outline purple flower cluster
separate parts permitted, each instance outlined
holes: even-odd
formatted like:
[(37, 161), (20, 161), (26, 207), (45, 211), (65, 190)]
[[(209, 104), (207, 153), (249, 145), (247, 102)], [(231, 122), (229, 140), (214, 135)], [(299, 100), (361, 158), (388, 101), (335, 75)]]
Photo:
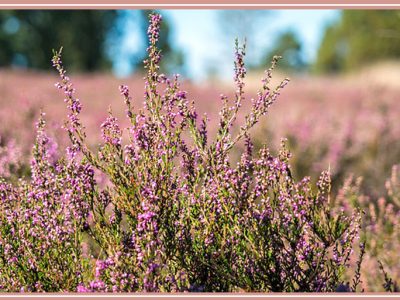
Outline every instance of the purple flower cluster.
[(111, 115), (111, 112), (110, 115), (101, 125), (102, 133), (103, 140), (107, 143), (109, 143), (114, 146), (121, 146), (121, 131), (118, 124), (117, 123), (117, 119)]
[(31, 182), (21, 182), (16, 188), (3, 182), (0, 187), (1, 201), (1, 210), (5, 213), (0, 216), (2, 238), (0, 252), (3, 263), (1, 267), (1, 285), (6, 287), (6, 291), (44, 291), (53, 289), (60, 290), (71, 290), (82, 276), (83, 269), (81, 258), (81, 240), (80, 231), (89, 211), (89, 200), (93, 192), (93, 170), (89, 165), (71, 161), (52, 163), (50, 149), (51, 143), (44, 131), (45, 122), (41, 116), (38, 125), (37, 139), (33, 152), (33, 159), (31, 165)]

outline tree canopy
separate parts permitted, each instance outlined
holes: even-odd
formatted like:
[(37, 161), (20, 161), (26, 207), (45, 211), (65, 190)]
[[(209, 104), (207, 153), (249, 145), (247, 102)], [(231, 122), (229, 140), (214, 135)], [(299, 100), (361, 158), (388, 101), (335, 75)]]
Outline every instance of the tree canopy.
[(400, 57), (400, 12), (395, 10), (344, 10), (339, 20), (327, 28), (318, 52), (317, 59), (315, 65), (315, 70), (319, 72), (332, 72), (352, 70), (359, 68), (364, 65), (376, 62), (385, 59), (394, 59)]
[[(65, 63), (71, 71), (85, 71), (110, 70), (115, 60), (119, 59), (120, 51), (123, 46), (122, 39), (130, 36), (132, 28), (127, 28), (127, 20), (133, 21), (139, 43), (146, 43), (147, 37), (147, 17), (150, 11), (143, 10), (129, 13), (133, 11), (101, 10), (2, 10), (0, 14), (0, 67), (16, 66), (46, 70), (51, 68), (50, 60), (53, 49), (58, 50), (61, 46), (64, 48), (63, 57)], [(168, 20), (164, 20), (161, 30), (162, 34), (159, 42), (160, 48), (168, 63), (162, 66), (163, 70), (167, 71), (171, 69), (181, 71), (183, 64), (183, 55), (179, 50), (171, 46), (171, 28)], [(131, 70), (142, 64), (145, 56), (145, 51), (140, 52), (130, 49), (128, 53), (128, 58), (125, 63), (132, 65)]]
[(282, 56), (282, 60), (279, 63), (279, 67), (286, 70), (301, 71), (308, 67), (302, 56), (301, 49), (302, 51), (302, 44), (294, 31), (289, 30), (282, 33), (278, 36), (273, 48), (267, 52), (264, 61), (269, 62), (273, 60), (273, 56), (277, 55)]
[(91, 71), (110, 68), (110, 58), (106, 55), (105, 44), (107, 40), (107, 35), (112, 29), (117, 17), (117, 11), (93, 10), (58, 10), (54, 11), (48, 10), (18, 10), (14, 11), (0, 11), (0, 51), (0, 66), (16, 65), (39, 69), (48, 69), (52, 66), (49, 61), (53, 49), (59, 49), (62, 45), (66, 50), (63, 57), (71, 70), (80, 70)]

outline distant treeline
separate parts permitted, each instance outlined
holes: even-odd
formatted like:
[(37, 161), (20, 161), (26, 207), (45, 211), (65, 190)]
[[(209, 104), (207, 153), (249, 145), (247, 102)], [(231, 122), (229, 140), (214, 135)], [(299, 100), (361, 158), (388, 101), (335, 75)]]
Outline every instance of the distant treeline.
[[(110, 70), (118, 50), (122, 45), (122, 39), (128, 29), (126, 25), (128, 20), (136, 22), (135, 29), (141, 43), (146, 43), (147, 35), (147, 16), (149, 11), (141, 11), (87, 10), (4, 10), (0, 12), (0, 67), (15, 66), (46, 70), (51, 68), (50, 58), (52, 57), (52, 49), (57, 50), (62, 46), (65, 50), (63, 54), (65, 62), (71, 71), (87, 71)], [(179, 51), (171, 51), (170, 28), (168, 21), (164, 21), (162, 31), (163, 33), (159, 42), (164, 56), (169, 56), (169, 65), (174, 64), (178, 65), (183, 60), (179, 56)], [(129, 63), (134, 67), (142, 63), (145, 56), (145, 51), (132, 53)], [(137, 49), (145, 48), (138, 45)], [(169, 68), (168, 64), (161, 67)]]
[[(118, 58), (119, 52), (115, 50), (123, 48), (122, 41), (128, 30), (127, 20), (136, 22), (135, 29), (140, 41), (146, 43), (146, 28), (148, 11), (144, 10), (135, 12), (110, 10), (15, 10), (2, 10), (0, 14), (0, 67), (16, 66), (39, 69), (51, 69), (49, 61), (53, 49), (64, 47), (64, 59), (70, 70), (77, 71), (86, 71), (109, 70)], [(344, 10), (338, 20), (327, 27), (321, 42), (315, 61), (311, 62), (305, 60), (302, 54), (302, 42), (293, 30), (283, 32), (273, 41), (273, 46), (266, 50), (262, 60), (255, 64), (249, 63), (250, 68), (263, 68), (266, 62), (271, 60), (274, 55), (281, 55), (285, 58), (278, 64), (282, 68), (300, 71), (308, 70), (320, 73), (349, 71), (383, 59), (395, 59), (400, 57), (400, 12), (396, 10)], [(254, 28), (270, 21), (269, 13), (241, 11), (224, 11), (219, 18), (220, 26), (228, 37), (240, 35), (251, 36), (254, 32)], [(163, 25), (160, 44), (164, 57), (163, 71), (174, 70), (183, 73), (184, 59), (182, 51), (175, 46), (171, 36), (171, 26), (166, 18)], [(146, 51), (132, 52), (128, 59), (132, 70), (142, 63)], [(234, 26), (239, 18), (247, 26)], [(138, 45), (138, 49), (146, 48)]]

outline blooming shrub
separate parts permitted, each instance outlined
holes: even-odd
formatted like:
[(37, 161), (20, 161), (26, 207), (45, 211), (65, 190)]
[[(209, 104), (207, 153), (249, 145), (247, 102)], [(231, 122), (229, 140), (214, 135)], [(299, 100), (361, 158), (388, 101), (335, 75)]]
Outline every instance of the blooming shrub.
[[(330, 172), (323, 172), (314, 187), (307, 178), (297, 181), (291, 175), (290, 154), (283, 139), (279, 154), (273, 155), (265, 145), (255, 154), (249, 132), (268, 111), (288, 81), (284, 81), (274, 89), (269, 88), (272, 72), (279, 58), (274, 58), (271, 68), (267, 70), (257, 97), (251, 100), (251, 108), (238, 130), (234, 130), (235, 121), (245, 99), (244, 82), (246, 71), (244, 64), (245, 49), (237, 44), (235, 55), (235, 96), (232, 102), (223, 94), (217, 137), (211, 141), (208, 136), (207, 117), (199, 121), (195, 108), (179, 85), (178, 75), (171, 79), (158, 72), (161, 55), (157, 45), (161, 15), (150, 14), (148, 58), (145, 62), (147, 73), (145, 79), (144, 109), (133, 109), (131, 95), (128, 86), (119, 86), (126, 105), (126, 116), (131, 123), (125, 134), (111, 111), (101, 127), (103, 142), (97, 152), (86, 144), (86, 134), (80, 118), (82, 106), (61, 61), (61, 51), (54, 53), (53, 64), (62, 79), (56, 86), (64, 93), (69, 115), (65, 126), (71, 141), (64, 157), (56, 161), (50, 155), (50, 141), (44, 131), (44, 119), (40, 118), (32, 165), (32, 180), (14, 185), (2, 181), (0, 187), (1, 203), (0, 280), (3, 291), (149, 292), (196, 291), (223, 291), (322, 292), (335, 291), (342, 283), (359, 230), (360, 214), (358, 210), (339, 210), (330, 196)], [(231, 150), (242, 143), (245, 149), (237, 163), (231, 161)], [(100, 185), (95, 181), (95, 171), (107, 176), (108, 184)], [(90, 253), (83, 249), (89, 242), (93, 244)], [(355, 280), (352, 290), (356, 290), (359, 281)]]
[[(393, 166), (391, 176), (386, 182), (387, 194), (377, 199), (371, 199), (359, 192), (361, 179), (355, 180), (351, 177), (346, 181), (338, 196), (348, 210), (350, 210), (354, 207), (361, 207), (365, 212), (360, 233), (362, 239), (366, 241), (366, 252), (363, 261), (363, 269), (362, 273), (365, 280), (362, 285), (365, 290), (375, 290), (398, 291), (397, 283), (400, 282), (400, 274), (398, 266), (399, 258), (398, 250), (400, 246), (400, 225), (399, 221), (400, 213), (400, 178), (399, 165)], [(378, 270), (383, 276), (374, 277), (368, 276), (371, 270)]]
[(44, 132), (44, 120), (40, 119), (38, 126), (38, 136), (33, 152), (34, 157), (31, 164), (32, 178), (30, 183), (22, 182), (19, 186), (15, 187), (2, 181), (0, 185), (1, 204), (0, 227), (1, 234), (0, 247), (0, 284), (5, 291), (66, 291), (73, 290), (83, 275), (84, 261), (81, 255), (82, 229), (88, 214), (88, 203), (93, 193), (93, 171), (90, 165), (81, 163), (72, 158), (66, 162), (60, 161), (53, 165), (49, 163), (51, 157), (49, 151), (49, 140)]

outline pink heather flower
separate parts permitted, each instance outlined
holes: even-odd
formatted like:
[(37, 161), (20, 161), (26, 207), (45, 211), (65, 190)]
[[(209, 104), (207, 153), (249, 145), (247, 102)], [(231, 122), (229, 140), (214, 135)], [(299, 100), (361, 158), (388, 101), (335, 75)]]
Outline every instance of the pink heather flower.
[(90, 290), (86, 288), (83, 284), (79, 284), (77, 287), (77, 292), (80, 293), (86, 293), (91, 292)]

